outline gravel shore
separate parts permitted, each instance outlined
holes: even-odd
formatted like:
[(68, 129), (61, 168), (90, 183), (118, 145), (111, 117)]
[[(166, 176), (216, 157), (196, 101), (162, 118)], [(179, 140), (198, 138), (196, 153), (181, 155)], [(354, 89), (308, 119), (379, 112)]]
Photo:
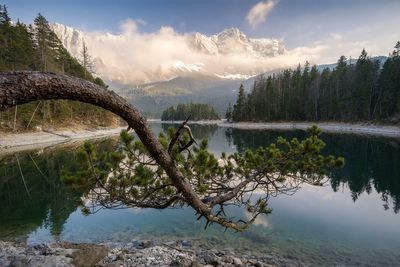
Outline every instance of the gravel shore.
[(271, 255), (264, 255), (259, 257), (248, 255), (238, 255), (233, 250), (227, 249), (218, 251), (192, 247), (190, 241), (178, 241), (155, 244), (151, 241), (147, 240), (134, 240), (126, 244), (113, 243), (95, 244), (79, 243), (81, 244), (62, 242), (49, 244), (27, 245), (19, 243), (0, 241), (0, 266), (54, 267), (68, 267), (77, 266), (81, 267), (92, 266), (104, 267), (125, 266), (146, 266), (150, 267), (169, 266), (181, 267), (222, 266), (253, 266), (257, 267), (278, 266), (303, 266), (291, 260), (279, 258)]
[[(252, 130), (305, 130), (309, 128), (313, 125), (319, 126), (323, 131), (328, 133), (349, 134), (385, 137), (400, 138), (400, 126), (384, 126), (369, 124), (330, 123), (316, 123), (308, 122), (300, 123), (295, 122), (293, 123), (287, 122), (283, 123), (253, 123), (249, 122), (229, 123), (223, 120), (215, 121), (190, 121), (189, 124), (210, 125), (217, 125), (221, 127)], [(52, 145), (69, 142), (76, 140), (95, 139), (119, 134), (123, 127), (117, 128), (107, 128), (88, 130), (79, 130), (75, 131), (71, 130), (57, 131), (44, 131), (24, 133), (0, 133), (0, 154), (45, 147)], [(172, 123), (177, 124), (182, 123), (179, 121), (172, 121), (162, 122), (159, 120), (148, 120), (152, 123)]]
[(117, 128), (105, 128), (89, 130), (67, 130), (47, 131), (43, 131), (23, 133), (0, 133), (0, 155), (6, 153), (11, 153), (24, 150), (35, 149), (41, 148), (57, 144), (66, 143), (74, 141), (102, 138), (119, 134), (124, 127), (119, 127)]
[[(189, 121), (188, 124), (209, 125), (216, 125), (222, 127), (250, 130), (306, 130), (315, 124), (324, 131), (328, 133), (349, 134), (373, 136), (391, 137), (395, 138), (400, 137), (400, 126), (380, 125), (364, 123), (346, 123), (324, 122), (273, 122), (269, 123), (263, 122), (245, 122), (229, 123), (224, 120), (215, 120), (211, 121)], [(166, 123), (179, 124), (183, 121), (172, 121), (148, 120), (154, 123)]]

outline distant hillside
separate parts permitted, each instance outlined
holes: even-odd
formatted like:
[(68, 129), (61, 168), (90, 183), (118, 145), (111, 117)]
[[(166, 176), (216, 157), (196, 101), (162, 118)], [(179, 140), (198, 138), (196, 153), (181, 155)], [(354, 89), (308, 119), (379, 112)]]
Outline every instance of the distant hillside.
[[(332, 64), (327, 64), (317, 65), (317, 69), (320, 71), (323, 71), (323, 69), (327, 68), (330, 70), (332, 70), (336, 68), (337, 67), (337, 63), (330, 63)], [(380, 62), (380, 67), (383, 67), (384, 64), (388, 58), (387, 56), (377, 56), (369, 58), (373, 61), (375, 61), (376, 60)], [(357, 58), (352, 58), (354, 59), (347, 59), (346, 62), (349, 66), (350, 65), (356, 64), (357, 60)]]
[[(192, 102), (209, 104), (213, 106), (220, 115), (224, 115), (229, 103), (235, 103), (240, 85), (243, 84), (245, 92), (250, 92), (255, 81), (261, 78), (261, 76), (268, 77), (269, 75), (281, 73), (283, 69), (276, 69), (253, 77), (248, 79), (240, 79), (234, 80), (196, 73), (186, 74), (167, 81), (156, 82), (140, 85), (134, 88), (118, 84), (111, 84), (111, 88), (124, 88), (122, 89), (115, 89), (118, 93), (140, 108), (147, 116), (160, 118), (163, 110), (171, 106), (175, 106), (180, 103), (187, 103)], [(317, 69), (321, 71), (325, 68), (332, 70), (337, 66), (337, 62), (331, 64), (317, 65)], [(372, 57), (371, 60), (378, 60), (382, 66), (387, 59), (384, 55), (377, 57)], [(352, 59), (351, 64), (355, 64), (356, 60)], [(346, 62), (350, 65), (350, 59)]]
[(182, 77), (177, 77), (168, 81), (157, 82), (141, 85), (136, 88), (130, 89), (129, 88), (115, 90), (121, 95), (140, 108), (146, 114), (153, 117), (160, 117), (162, 112), (167, 108), (182, 103), (194, 102), (199, 103), (208, 104), (214, 107), (219, 114), (223, 114), (230, 103), (234, 102), (236, 98), (239, 86), (244, 81), (238, 80), (225, 79), (215, 76), (210, 76), (198, 74), (196, 75), (186, 75)]

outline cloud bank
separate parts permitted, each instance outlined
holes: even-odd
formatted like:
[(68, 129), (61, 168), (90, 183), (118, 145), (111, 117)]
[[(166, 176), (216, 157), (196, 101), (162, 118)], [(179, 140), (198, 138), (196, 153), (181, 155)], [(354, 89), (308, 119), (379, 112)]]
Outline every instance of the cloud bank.
[[(291, 67), (306, 61), (317, 64), (334, 62), (342, 55), (357, 57), (364, 46), (372, 54), (380, 49), (367, 41), (352, 41), (337, 33), (328, 34), (326, 38), (308, 45), (287, 50), (282, 54), (271, 57), (262, 57), (256, 54), (246, 53), (207, 54), (192, 48), (187, 40), (192, 34), (180, 34), (170, 27), (161, 27), (158, 31), (150, 33), (143, 33), (139, 31), (139, 25), (145, 23), (132, 20), (125, 20), (121, 25), (121, 33), (115, 34), (100, 32), (81, 32), (68, 28), (71, 32), (67, 35), (68, 29), (64, 28), (59, 30), (63, 36), (62, 41), (69, 51), (76, 51), (71, 53), (79, 57), (80, 43), (84, 39), (91, 55), (95, 60), (97, 74), (107, 80), (134, 86), (139, 84), (170, 79), (183, 73), (198, 72), (205, 74), (231, 77), (250, 76), (280, 68)], [(242, 39), (238, 38), (239, 45)]]
[(246, 17), (247, 22), (254, 28), (255, 28), (260, 24), (266, 21), (266, 19), (271, 10), (275, 7), (278, 2), (278, 0), (268, 0), (264, 2), (260, 2), (253, 6), (249, 11)]

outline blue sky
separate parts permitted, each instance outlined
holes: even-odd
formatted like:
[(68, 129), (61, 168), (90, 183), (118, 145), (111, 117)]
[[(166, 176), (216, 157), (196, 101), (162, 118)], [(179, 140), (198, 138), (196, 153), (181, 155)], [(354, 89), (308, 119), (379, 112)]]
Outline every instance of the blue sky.
[[(98, 61), (97, 71), (103, 78), (134, 84), (172, 78), (177, 74), (176, 65), (199, 69), (209, 74), (224, 75), (228, 74), (251, 75), (279, 68), (290, 67), (308, 61), (312, 64), (320, 64), (333, 63), (342, 55), (356, 59), (364, 47), (370, 56), (387, 55), (391, 52), (396, 41), (400, 40), (400, 0), (213, 0), (130, 0), (0, 0), (0, 3), (6, 4), (13, 20), (20, 19), (29, 25), (40, 11), (50, 22), (56, 22), (81, 30), (90, 53)], [(272, 57), (259, 57), (255, 55), (227, 53), (211, 56), (193, 51), (188, 45), (188, 33), (195, 32), (211, 35), (232, 27), (238, 28), (249, 37), (258, 38), (278, 38), (285, 47), (285, 53)]]
[[(345, 34), (354, 33), (358, 39), (368, 38), (368, 31), (365, 27), (378, 27), (381, 35), (385, 30), (385, 26), (400, 25), (400, 1), (394, 0), (280, 0), (269, 13), (265, 21), (255, 27), (251, 27), (245, 17), (250, 9), (260, 1), (254, 0), (203, 0), (199, 1), (179, 0), (120, 0), (116, 1), (94, 0), (34, 0), (0, 0), (8, 6), (13, 19), (19, 18), (26, 23), (32, 22), (37, 13), (41, 12), (49, 21), (57, 22), (85, 30), (92, 31), (98, 30), (118, 33), (121, 21), (128, 19), (142, 20), (146, 23), (140, 26), (140, 32), (154, 32), (162, 26), (170, 26), (180, 33), (196, 31), (208, 34), (212, 34), (230, 27), (237, 27), (252, 37), (272, 37), (283, 38), (288, 48), (303, 46), (322, 39), (332, 33)], [(371, 34), (375, 33), (372, 28)]]

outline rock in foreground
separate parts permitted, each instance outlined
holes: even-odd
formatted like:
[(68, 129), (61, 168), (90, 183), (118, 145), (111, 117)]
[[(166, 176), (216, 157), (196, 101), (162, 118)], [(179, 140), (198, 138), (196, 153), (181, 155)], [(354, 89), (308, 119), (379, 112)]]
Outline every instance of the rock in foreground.
[(80, 243), (82, 244), (78, 244), (63, 242), (30, 246), (18, 243), (0, 241), (0, 266), (4, 266), (51, 267), (56, 266), (63, 267), (80, 266), (84, 267), (89, 266), (107, 267), (116, 266), (173, 266), (177, 267), (202, 266), (279, 266), (287, 264), (271, 256), (258, 258), (254, 256), (243, 255), (239, 256), (230, 250), (221, 250), (223, 251), (198, 249), (188, 246), (188, 241), (183, 241), (171, 242), (155, 245), (151, 243), (142, 241), (134, 241), (124, 245), (117, 243), (108, 243), (101, 245)]

